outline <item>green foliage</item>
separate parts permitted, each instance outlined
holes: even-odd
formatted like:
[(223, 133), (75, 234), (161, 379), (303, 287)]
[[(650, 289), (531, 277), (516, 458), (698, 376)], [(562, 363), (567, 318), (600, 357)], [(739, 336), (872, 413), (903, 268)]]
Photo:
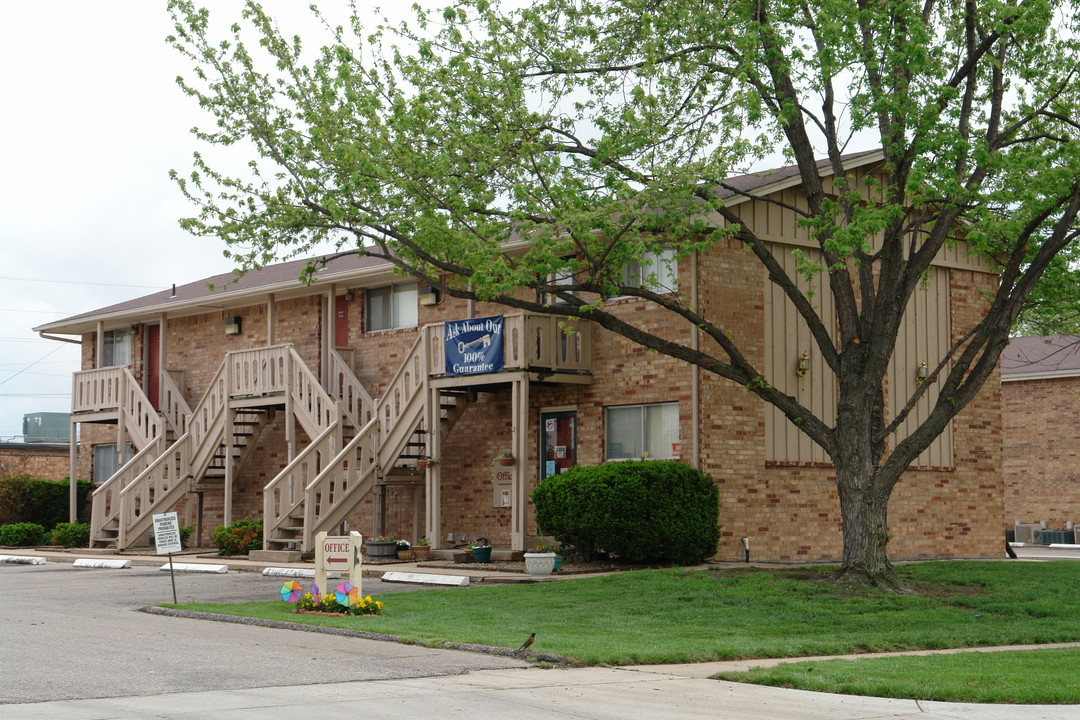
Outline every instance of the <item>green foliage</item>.
[[(6, 524), (22, 522), (35, 522), (50, 530), (58, 523), (67, 522), (70, 518), (70, 485), (68, 480), (56, 481), (26, 477), (0, 480), (0, 524)], [(87, 495), (92, 489), (91, 483), (80, 479), (77, 483), (77, 507), (81, 510), (85, 508)]]
[(53, 529), (51, 533), (51, 544), (67, 547), (89, 547), (90, 528), (89, 524), (83, 523), (58, 523)]
[(0, 526), (0, 545), (11, 546), (32, 546), (45, 544), (47, 537), (45, 529), (40, 524), (28, 522), (21, 522)]
[(263, 540), (263, 522), (261, 518), (256, 520), (246, 519), (237, 520), (227, 526), (217, 526), (212, 535), (212, 543), (218, 550), (217, 554), (221, 556), (228, 556), (242, 554), (261, 549)]
[(179, 529), (181, 543), (182, 547), (187, 548), (190, 537), (194, 531), (195, 526), (184, 526)]
[(613, 462), (593, 467), (579, 466), (544, 480), (532, 495), (536, 510), (537, 525), (561, 541), (582, 550), (603, 552), (631, 562), (692, 564), (715, 554), (720, 530), (716, 522), (719, 506), (717, 485), (714, 480), (686, 464), (674, 461)]

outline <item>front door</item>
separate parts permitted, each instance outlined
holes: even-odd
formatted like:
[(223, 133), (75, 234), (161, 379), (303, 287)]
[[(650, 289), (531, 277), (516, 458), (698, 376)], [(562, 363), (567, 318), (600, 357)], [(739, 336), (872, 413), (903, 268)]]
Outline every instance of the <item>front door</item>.
[(546, 478), (565, 471), (576, 464), (576, 411), (541, 412), (540, 478)]
[(161, 364), (160, 351), (161, 326), (157, 324), (147, 326), (146, 348), (147, 358), (146, 383), (146, 395), (155, 410), (159, 410)]

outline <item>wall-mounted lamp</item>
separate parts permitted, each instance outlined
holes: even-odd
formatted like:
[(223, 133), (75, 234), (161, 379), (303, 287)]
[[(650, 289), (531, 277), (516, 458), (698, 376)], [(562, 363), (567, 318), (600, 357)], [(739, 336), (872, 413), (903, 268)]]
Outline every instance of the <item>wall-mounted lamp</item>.
[(354, 291), (350, 290), (345, 293), (345, 299), (348, 303), (354, 302), (356, 296)]
[(927, 364), (924, 360), (917, 369), (916, 376), (916, 384), (921, 383), (927, 379), (929, 374)]
[(427, 306), (436, 305), (439, 301), (439, 295), (437, 290), (429, 285), (418, 289), (418, 300), (420, 305)]
[(796, 375), (799, 377), (804, 377), (808, 372), (810, 368), (810, 360), (807, 352), (804, 352), (798, 360), (796, 370)]
[(225, 335), (237, 335), (241, 333), (241, 317), (237, 316), (227, 317), (224, 319), (225, 329)]

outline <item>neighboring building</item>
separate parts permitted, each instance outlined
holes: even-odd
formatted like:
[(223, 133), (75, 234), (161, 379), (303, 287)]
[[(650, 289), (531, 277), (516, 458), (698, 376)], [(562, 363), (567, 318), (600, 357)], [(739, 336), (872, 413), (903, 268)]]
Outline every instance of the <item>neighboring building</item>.
[(1047, 529), (1060, 530), (1080, 521), (1080, 376), (1080, 338), (1061, 335), (1013, 338), (1001, 357), (1004, 451), (1005, 509), (1006, 530), (1016, 523), (1044, 525)]
[(70, 448), (68, 443), (6, 443), (0, 443), (0, 479), (24, 477), (52, 480), (63, 480), (68, 477)]
[(60, 443), (67, 444), (70, 439), (69, 430), (70, 414), (55, 412), (38, 412), (24, 414), (23, 423), (23, 440), (27, 443)]
[[(456, 301), (394, 274), (388, 263), (354, 256), (331, 261), (308, 286), (297, 281), (303, 260), (272, 266), (236, 279), (230, 274), (204, 280), (42, 326), (37, 331), (82, 336), (83, 370), (73, 379), (72, 424), (82, 424), (82, 452), (72, 456), (73, 475), (102, 480), (94, 499), (93, 543), (128, 546), (148, 531), (151, 514), (175, 507), (205, 528), (243, 517), (265, 517), (268, 549), (311, 550), (314, 533), (342, 527), (447, 545), (446, 536), (488, 537), (496, 546), (519, 551), (532, 545), (537, 531), (527, 496), (542, 477), (570, 466), (637, 457), (678, 458), (717, 478), (721, 495), (719, 559), (739, 559), (744, 535), (758, 560), (833, 560), (841, 555), (841, 519), (833, 473), (823, 454), (779, 415), (741, 387), (581, 321), (568, 336), (554, 316), (522, 314), (496, 305)], [(998, 383), (995, 378), (902, 478), (890, 504), (892, 558), (996, 556), (1003, 520)], [(734, 341), (782, 388), (827, 418), (835, 404), (835, 384), (811, 349), (806, 327), (767, 279), (759, 263), (733, 239), (680, 261), (678, 283), (704, 313), (734, 331)], [(918, 382), (918, 367), (955, 341), (981, 316), (997, 281), (989, 267), (957, 245), (944, 253), (916, 297), (894, 361), (890, 383), (900, 398)], [(778, 259), (791, 267), (793, 246), (813, 257), (814, 246), (795, 220), (797, 173), (787, 170), (732, 179), (732, 184), (782, 203), (729, 199), (774, 247)], [(677, 343), (707, 342), (640, 299), (609, 300), (614, 311), (656, 328)], [(488, 372), (458, 375), (446, 372), (446, 347), (467, 354), (459, 362)], [(448, 323), (504, 315), (502, 329), (486, 325), (478, 331)], [(880, 156), (870, 153), (851, 161), (869, 173)], [(475, 353), (502, 337), (498, 358)], [(519, 460), (509, 468), (492, 461), (506, 451)], [(431, 469), (419, 468), (421, 454), (441, 458)], [(827, 304), (831, 297), (822, 285), (814, 299)], [(808, 372), (795, 371), (806, 351)]]

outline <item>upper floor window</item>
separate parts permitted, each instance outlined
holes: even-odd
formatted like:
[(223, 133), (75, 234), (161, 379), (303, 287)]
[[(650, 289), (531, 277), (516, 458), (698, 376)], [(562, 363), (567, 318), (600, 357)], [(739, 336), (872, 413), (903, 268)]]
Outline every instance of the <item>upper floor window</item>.
[(611, 407), (605, 409), (606, 447), (606, 456), (608, 460), (653, 458), (658, 459), (670, 459), (679, 457), (679, 403), (658, 403), (654, 404)]
[(639, 261), (632, 261), (623, 269), (621, 281), (624, 286), (639, 288), (643, 287), (658, 293), (674, 292), (678, 285), (678, 266), (674, 251), (670, 249), (646, 252)]
[(131, 331), (127, 328), (105, 331), (103, 347), (103, 367), (126, 366), (131, 363), (132, 354)]
[(365, 299), (365, 330), (370, 331), (414, 327), (418, 324), (418, 285), (414, 282), (366, 290)]

